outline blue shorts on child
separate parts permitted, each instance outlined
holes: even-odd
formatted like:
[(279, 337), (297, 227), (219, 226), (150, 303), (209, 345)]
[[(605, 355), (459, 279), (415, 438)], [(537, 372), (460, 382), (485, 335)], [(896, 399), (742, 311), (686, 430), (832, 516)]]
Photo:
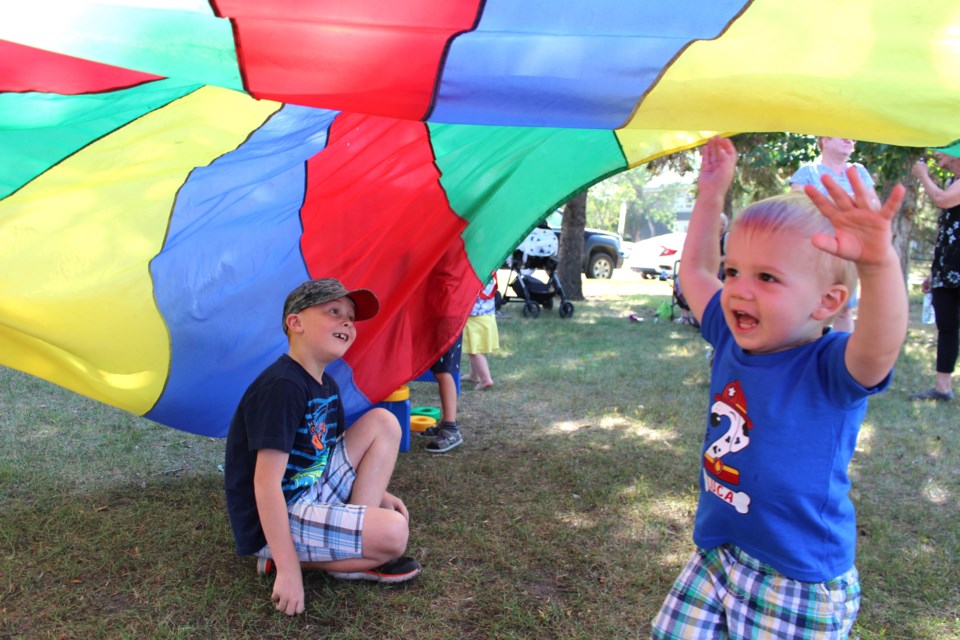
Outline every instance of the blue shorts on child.
[(447, 350), (430, 368), (431, 373), (435, 375), (439, 373), (448, 373), (453, 374), (459, 372), (462, 352), (462, 333), (457, 339)]

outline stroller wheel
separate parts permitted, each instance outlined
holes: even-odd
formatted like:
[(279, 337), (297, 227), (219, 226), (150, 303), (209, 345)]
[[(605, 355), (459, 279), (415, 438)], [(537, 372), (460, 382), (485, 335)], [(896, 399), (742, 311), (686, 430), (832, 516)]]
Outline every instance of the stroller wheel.
[(572, 317), (574, 313), (574, 305), (568, 301), (564, 301), (560, 306), (558, 312), (560, 318), (564, 319)]
[(537, 304), (533, 302), (526, 302), (523, 311), (523, 316), (527, 318), (539, 318), (541, 311), (541, 307)]

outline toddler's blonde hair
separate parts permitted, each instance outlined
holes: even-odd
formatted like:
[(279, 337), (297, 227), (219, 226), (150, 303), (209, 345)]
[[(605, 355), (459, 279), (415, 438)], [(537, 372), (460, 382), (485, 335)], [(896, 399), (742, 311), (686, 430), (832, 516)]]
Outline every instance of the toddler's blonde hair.
[[(834, 234), (833, 226), (820, 212), (805, 193), (792, 192), (758, 201), (743, 210), (735, 217), (731, 227), (731, 233), (742, 231), (791, 232), (809, 240), (816, 233)], [(852, 262), (817, 250), (818, 259), (816, 265), (812, 265), (821, 274), (832, 280), (831, 284), (840, 284), (845, 285), (852, 296), (857, 279), (856, 265)], [(790, 249), (784, 246), (785, 251)]]

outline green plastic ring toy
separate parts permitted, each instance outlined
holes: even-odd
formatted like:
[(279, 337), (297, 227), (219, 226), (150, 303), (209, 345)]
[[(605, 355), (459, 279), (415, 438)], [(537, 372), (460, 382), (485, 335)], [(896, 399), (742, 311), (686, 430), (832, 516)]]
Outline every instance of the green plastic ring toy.
[(411, 409), (411, 415), (418, 415), (427, 416), (439, 421), (441, 416), (441, 411), (439, 408), (427, 406), (419, 406)]

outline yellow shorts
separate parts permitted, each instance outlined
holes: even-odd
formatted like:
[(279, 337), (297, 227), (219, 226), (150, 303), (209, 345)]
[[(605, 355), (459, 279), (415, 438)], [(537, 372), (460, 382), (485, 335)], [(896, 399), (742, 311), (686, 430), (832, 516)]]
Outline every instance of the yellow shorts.
[(499, 333), (494, 314), (476, 316), (469, 316), (463, 334), (463, 351), (468, 354), (482, 354), (491, 353), (499, 349)]

